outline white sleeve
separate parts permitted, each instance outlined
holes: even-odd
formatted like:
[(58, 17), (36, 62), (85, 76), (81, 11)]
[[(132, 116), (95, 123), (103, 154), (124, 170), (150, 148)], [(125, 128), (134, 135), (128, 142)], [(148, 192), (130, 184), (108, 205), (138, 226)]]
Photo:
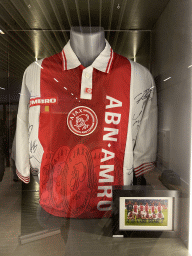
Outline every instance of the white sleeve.
[(133, 99), (134, 103), (133, 108), (132, 122), (133, 140), (133, 165), (136, 178), (137, 177), (154, 168), (154, 163), (156, 159), (157, 141), (157, 104), (156, 87), (152, 76), (149, 71), (145, 68), (138, 64), (134, 68), (134, 79), (135, 81), (133, 85), (134, 87)]
[(29, 156), (29, 152), (28, 131), (28, 123), (29, 109), (30, 93), (27, 87), (26, 81), (27, 71), (28, 70), (26, 70), (23, 77), (22, 86), (20, 96), (18, 111), (17, 118), (17, 122), (15, 138), (15, 158), (16, 172), (18, 177), (25, 183), (29, 183), (30, 179), (30, 171)]

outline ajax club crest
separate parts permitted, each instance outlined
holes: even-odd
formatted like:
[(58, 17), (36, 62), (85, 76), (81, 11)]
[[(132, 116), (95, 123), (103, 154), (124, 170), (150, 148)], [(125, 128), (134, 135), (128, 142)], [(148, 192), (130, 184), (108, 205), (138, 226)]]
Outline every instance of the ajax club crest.
[(90, 134), (96, 129), (98, 122), (97, 116), (93, 110), (87, 107), (83, 106), (79, 106), (71, 110), (68, 115), (67, 120), (67, 124), (70, 130), (75, 134), (79, 136), (86, 136)]

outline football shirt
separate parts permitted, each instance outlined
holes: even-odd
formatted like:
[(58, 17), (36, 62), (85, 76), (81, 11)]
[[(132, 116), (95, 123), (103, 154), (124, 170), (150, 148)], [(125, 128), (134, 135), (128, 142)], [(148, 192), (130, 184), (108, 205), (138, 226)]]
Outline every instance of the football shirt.
[(61, 52), (50, 57), (32, 63), (26, 70), (23, 77), (17, 120), (16, 139), (16, 148), (15, 159), (18, 177), (25, 183), (30, 182), (30, 169), (33, 175), (38, 175), (40, 180), (40, 205), (49, 213), (58, 216), (76, 218), (100, 218), (110, 214), (112, 201), (112, 185), (131, 185), (133, 178), (133, 171), (137, 177), (153, 169), (156, 156), (157, 115), (156, 90), (152, 76), (146, 68), (114, 52), (106, 40), (106, 47), (89, 67), (82, 66), (72, 49), (69, 41)]

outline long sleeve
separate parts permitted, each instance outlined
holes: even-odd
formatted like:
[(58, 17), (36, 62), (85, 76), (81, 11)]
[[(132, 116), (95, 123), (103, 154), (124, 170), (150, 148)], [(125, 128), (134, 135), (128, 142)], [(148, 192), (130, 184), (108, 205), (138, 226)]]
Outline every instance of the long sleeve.
[(154, 168), (154, 161), (156, 160), (157, 140), (157, 104), (156, 89), (154, 81), (152, 76), (148, 70), (138, 64), (136, 65), (135, 71), (134, 98), (133, 96), (134, 103), (132, 120), (133, 130), (133, 166), (136, 178), (137, 177)]
[(27, 71), (25, 71), (23, 78), (21, 91), (20, 96), (18, 112), (17, 117), (17, 122), (15, 140), (15, 156), (16, 172), (18, 176), (23, 182), (28, 183), (29, 183), (30, 179), (30, 172), (29, 155), (28, 150), (29, 146), (28, 137), (28, 120), (29, 112), (28, 114), (29, 109), (29, 105), (30, 95), (26, 82), (26, 77)]

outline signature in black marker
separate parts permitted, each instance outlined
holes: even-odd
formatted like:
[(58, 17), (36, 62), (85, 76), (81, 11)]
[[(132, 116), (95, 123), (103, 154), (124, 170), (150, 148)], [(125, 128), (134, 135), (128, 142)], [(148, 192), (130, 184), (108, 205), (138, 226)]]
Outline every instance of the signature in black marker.
[(138, 104), (141, 100), (145, 100), (149, 98), (150, 98), (152, 90), (153, 90), (153, 86), (152, 88), (147, 89), (142, 93), (138, 94), (134, 99), (136, 99), (136, 103)]
[(32, 156), (30, 156), (29, 159), (33, 159), (33, 158), (39, 163), (41, 163), (36, 157)]
[[(142, 108), (138, 115), (135, 117), (135, 113), (133, 116), (133, 120), (136, 120), (143, 114), (145, 106), (145, 102), (143, 102)], [(139, 121), (139, 120), (138, 119), (138, 121)]]
[[(138, 127), (140, 127), (140, 122), (142, 121), (138, 120), (134, 122), (133, 125), (134, 126), (137, 124)], [(134, 119), (133, 118), (133, 120), (134, 120)]]
[(36, 143), (36, 139), (35, 141), (31, 141), (30, 144), (30, 151), (31, 153), (35, 153), (36, 150), (38, 145)]
[(133, 167), (129, 169), (127, 170), (129, 170), (128, 175), (131, 175), (133, 172)]
[(33, 125), (30, 125), (28, 129), (28, 136), (29, 138), (33, 129)]

